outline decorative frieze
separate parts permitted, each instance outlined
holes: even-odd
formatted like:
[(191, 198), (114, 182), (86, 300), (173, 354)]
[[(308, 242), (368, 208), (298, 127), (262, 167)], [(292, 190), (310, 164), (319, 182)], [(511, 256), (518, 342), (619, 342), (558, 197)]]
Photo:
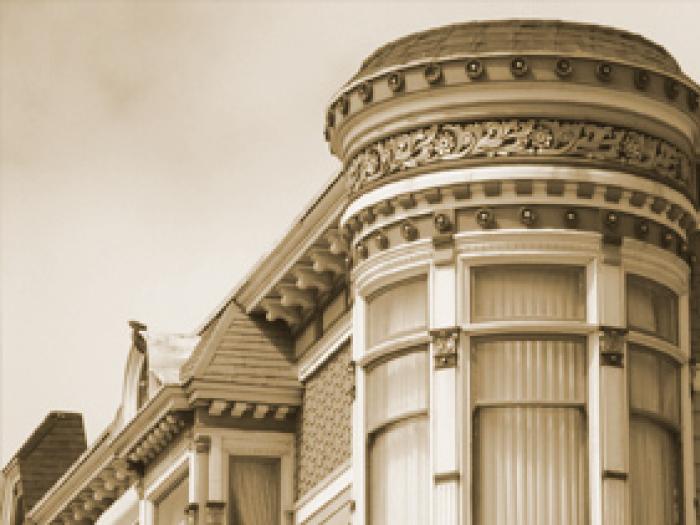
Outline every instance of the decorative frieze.
[(443, 162), (478, 159), (489, 159), (493, 161), (504, 158), (569, 158), (607, 164), (616, 169), (630, 167), (655, 180), (659, 180), (690, 195), (695, 186), (690, 158), (677, 147), (662, 139), (634, 130), (592, 122), (575, 122), (539, 119), (512, 119), (499, 121), (459, 122), (436, 124), (386, 138), (366, 148), (351, 159), (344, 171), (348, 187), (353, 195), (384, 178), (413, 169)]

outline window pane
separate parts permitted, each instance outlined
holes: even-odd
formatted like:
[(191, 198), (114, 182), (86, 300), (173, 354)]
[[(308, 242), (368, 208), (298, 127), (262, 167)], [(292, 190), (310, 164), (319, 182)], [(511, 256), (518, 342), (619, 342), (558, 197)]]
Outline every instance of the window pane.
[(476, 401), (492, 402), (497, 401), (567, 401), (584, 403), (586, 396), (586, 351), (584, 338), (554, 339), (494, 338), (474, 339), (473, 379), (474, 393)]
[(155, 505), (156, 525), (186, 525), (185, 510), (188, 504), (188, 479), (186, 475), (172, 487)]
[(367, 308), (368, 328), (368, 345), (370, 346), (386, 340), (393, 336), (427, 327), (427, 281), (424, 277), (419, 279), (413, 279), (389, 286), (369, 299)]
[(681, 497), (679, 463), (679, 445), (673, 432), (643, 417), (632, 417), (630, 427), (630, 486), (632, 501), (632, 524), (637, 525), (680, 524), (680, 513)]
[(428, 406), (428, 353), (424, 348), (420, 348), (377, 365), (368, 371), (366, 387), (367, 395), (367, 412), (368, 425), (371, 430), (386, 421), (414, 411), (427, 410)]
[(374, 438), (369, 450), (370, 488), (369, 492), (370, 524), (375, 525), (424, 525), (429, 522), (428, 505), (431, 477), (429, 471), (428, 453), (429, 449), (428, 438), (428, 419), (424, 417), (416, 417), (386, 428)]
[(573, 266), (555, 265), (495, 265), (495, 266), (472, 267), (473, 280), (472, 301), (472, 322), (481, 322), (501, 320), (585, 320), (586, 290), (583, 268)]
[(650, 333), (673, 343), (678, 343), (678, 296), (668, 288), (645, 278), (629, 274), (627, 278), (627, 304), (628, 326), (632, 329)]
[(234, 456), (230, 458), (229, 483), (230, 525), (280, 525), (281, 503), (281, 462), (279, 458)]
[[(496, 337), (474, 338), (472, 375), (474, 399), (478, 404), (475, 420), (475, 461), (477, 521), (478, 525), (534, 525), (585, 524), (587, 519), (587, 481), (586, 420), (583, 408), (586, 398), (586, 346), (584, 338), (538, 337)], [(571, 402), (581, 405), (570, 407), (537, 406), (539, 403)], [(526, 405), (508, 406), (509, 403), (522, 403)]]
[(676, 425), (680, 425), (680, 379), (678, 366), (669, 358), (657, 352), (630, 344), (629, 353), (630, 385), (630, 403), (631, 409), (657, 415)]
[(587, 478), (586, 421), (582, 410), (577, 408), (555, 408), (522, 407), (518, 408), (480, 408), (476, 420), (475, 451), (476, 471), (475, 476), (477, 521), (478, 525), (583, 525), (587, 523)]

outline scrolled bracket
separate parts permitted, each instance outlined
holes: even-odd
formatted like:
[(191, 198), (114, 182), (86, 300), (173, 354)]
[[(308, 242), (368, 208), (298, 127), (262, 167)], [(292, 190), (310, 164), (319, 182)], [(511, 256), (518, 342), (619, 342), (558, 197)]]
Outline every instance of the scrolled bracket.
[(601, 326), (599, 338), (601, 366), (624, 367), (624, 358), (625, 338), (628, 330), (625, 328)]
[(458, 327), (435, 329), (430, 331), (433, 348), (434, 369), (452, 368), (456, 367), (457, 361), (457, 351), (459, 342), (460, 328)]

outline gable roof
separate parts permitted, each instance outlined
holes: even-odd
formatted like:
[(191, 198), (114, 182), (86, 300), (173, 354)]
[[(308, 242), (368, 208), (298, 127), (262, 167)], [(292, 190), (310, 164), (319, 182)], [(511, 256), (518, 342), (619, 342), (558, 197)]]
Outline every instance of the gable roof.
[(261, 317), (247, 314), (237, 302), (231, 302), (222, 314), (203, 332), (200, 343), (181, 370), (181, 382), (193, 385), (193, 390), (221, 391), (218, 397), (238, 401), (251, 402), (290, 403), (300, 401), (302, 388), (297, 376), (297, 371), (293, 355), (292, 338), (288, 327), (280, 321), (270, 322)]

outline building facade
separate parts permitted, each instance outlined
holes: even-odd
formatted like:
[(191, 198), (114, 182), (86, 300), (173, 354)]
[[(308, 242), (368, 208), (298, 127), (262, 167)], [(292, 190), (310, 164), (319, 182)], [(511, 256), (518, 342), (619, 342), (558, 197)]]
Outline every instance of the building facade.
[(284, 238), (192, 337), (156, 336), (135, 322), (121, 407), (112, 425), (25, 514), (27, 523), (295, 525), (303, 524), (620, 525), (696, 524), (696, 473), (694, 425), (694, 352), (700, 352), (700, 301), (697, 168), (700, 155), (699, 88), (662, 47), (634, 34), (604, 27), (554, 21), (510, 21), (457, 24), (410, 35), (378, 49), (336, 94), (326, 116), (325, 137), (344, 167)]

